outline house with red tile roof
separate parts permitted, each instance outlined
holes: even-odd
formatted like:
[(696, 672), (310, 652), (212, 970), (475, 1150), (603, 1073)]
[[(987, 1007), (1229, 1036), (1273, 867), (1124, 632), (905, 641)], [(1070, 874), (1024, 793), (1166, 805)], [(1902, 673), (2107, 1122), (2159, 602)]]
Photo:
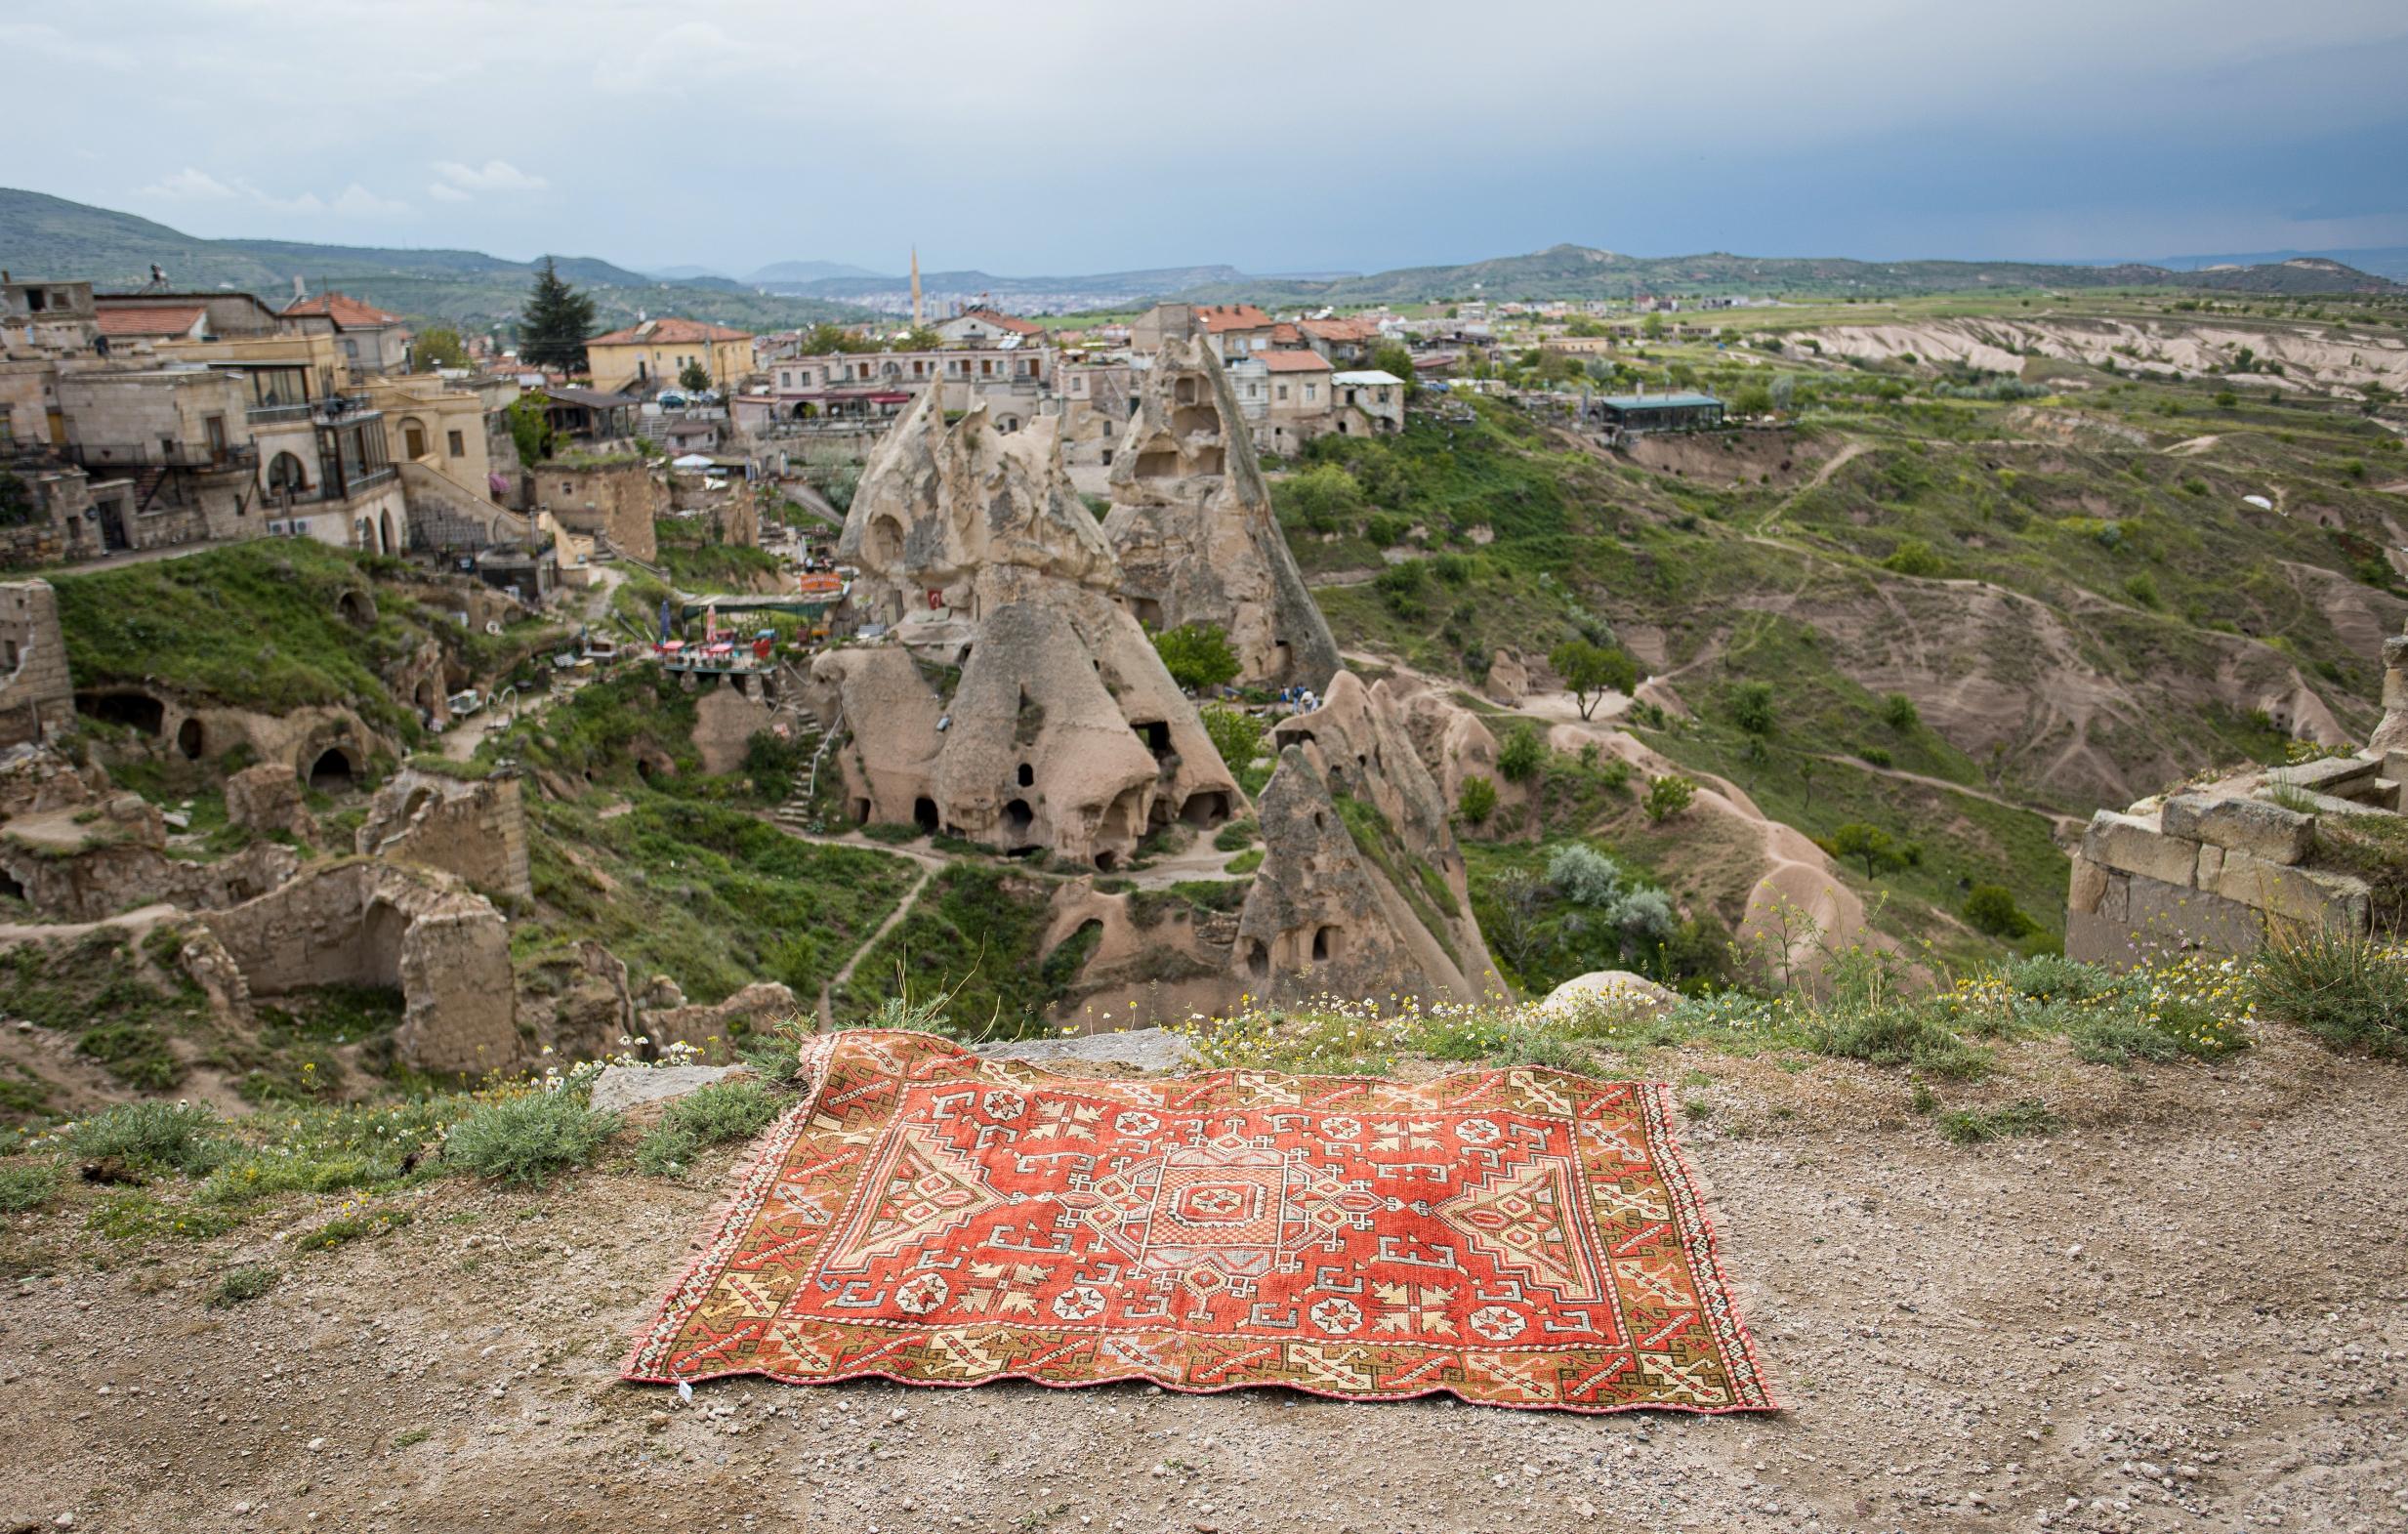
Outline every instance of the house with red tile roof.
[(356, 375), (407, 372), (410, 364), (409, 348), (412, 334), (402, 317), (331, 289), (313, 297), (298, 298), (279, 312), (284, 329), (305, 333), (334, 334), (347, 362)]
[(750, 332), (690, 318), (664, 316), (592, 338), (586, 345), (595, 390), (609, 393), (632, 391), (642, 393), (678, 386), (679, 378), (690, 366), (699, 366), (714, 386), (725, 390), (755, 370), (754, 338)]
[(1044, 326), (1031, 320), (987, 308), (970, 309), (934, 326), (935, 333), (948, 346), (993, 346), (1002, 344), (1009, 338), (1018, 338), (1014, 344), (1026, 344), (1042, 340), (1046, 334)]

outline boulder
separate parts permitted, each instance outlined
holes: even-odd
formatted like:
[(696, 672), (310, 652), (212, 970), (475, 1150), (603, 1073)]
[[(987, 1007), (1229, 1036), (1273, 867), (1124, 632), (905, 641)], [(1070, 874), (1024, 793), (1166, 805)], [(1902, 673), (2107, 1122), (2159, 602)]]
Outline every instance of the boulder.
[(1151, 1027), (1090, 1035), (1055, 1036), (1004, 1041), (979, 1047), (978, 1053), (991, 1058), (1019, 1060), (1052, 1068), (1067, 1063), (1122, 1065), (1142, 1072), (1170, 1071), (1194, 1061), (1193, 1052), (1186, 1040), (1165, 1028)]
[(1531, 682), (1528, 670), (1519, 652), (1509, 648), (1500, 648), (1494, 652), (1483, 687), (1485, 694), (1493, 700), (1510, 706), (1518, 704), (1530, 693)]
[(1560, 1016), (1576, 1016), (1594, 1009), (1616, 1016), (1653, 1016), (1669, 1009), (1680, 999), (1677, 993), (1643, 976), (1625, 971), (1599, 971), (1582, 974), (1556, 986), (1538, 1006), (1541, 1012)]
[(592, 1085), (589, 1104), (595, 1111), (622, 1114), (631, 1125), (641, 1125), (657, 1119), (669, 1103), (721, 1081), (754, 1078), (756, 1074), (748, 1065), (732, 1065), (605, 1066)]
[[(2273, 803), (2251, 798), (2219, 798), (2201, 794), (2178, 794), (2166, 800), (2161, 810), (2161, 827), (2167, 834), (2187, 838), (2220, 848), (2245, 851), (2270, 862), (2294, 865), (2307, 856), (2313, 848), (2316, 818)], [(2209, 882), (2204, 870), (2198, 877), (2202, 888)]]

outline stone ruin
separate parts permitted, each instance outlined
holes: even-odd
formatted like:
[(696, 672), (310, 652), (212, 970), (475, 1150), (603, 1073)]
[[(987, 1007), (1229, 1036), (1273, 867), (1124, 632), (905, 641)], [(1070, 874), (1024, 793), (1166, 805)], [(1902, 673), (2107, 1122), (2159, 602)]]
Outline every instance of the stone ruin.
[(114, 790), (98, 765), (79, 768), (49, 747), (19, 746), (0, 759), (0, 891), (23, 900), (49, 920), (92, 922), (134, 908), (163, 902), (188, 906), (228, 904), (264, 892), (290, 877), (300, 860), (290, 848), (260, 843), (215, 861), (197, 862), (173, 855), (162, 811), (137, 794)]
[(832, 649), (813, 662), (812, 679), (851, 736), (837, 757), (852, 820), (914, 823), (1012, 851), (1043, 850), (1064, 860), (1110, 870), (1152, 829), (1179, 822), (1209, 829), (1236, 813), (1242, 797), (1195, 713), (1121, 599), (1122, 572), (1094, 518), (1068, 484), (1050, 418), (1002, 434), (980, 404), (948, 427), (934, 390), (885, 436), (864, 473), (838, 547), (839, 559), (859, 568), (851, 601), (884, 635)]
[(2251, 953), (2283, 929), (2360, 934), (2391, 928), (2399, 918), (2368, 876), (2383, 862), (2408, 854), (2408, 828), (2398, 821), (2408, 806), (2408, 636), (2385, 641), (2384, 716), (2364, 751), (2231, 774), (2094, 815), (2071, 861), (2065, 951), (2070, 958), (2127, 969), (2170, 948), (2197, 948), (2235, 954)]
[(73, 721), (72, 691), (54, 590), (46, 581), (0, 582), (0, 748), (44, 741)]
[(1198, 340), (1167, 339), (1143, 374), (1134, 412), (1114, 459), (1110, 478), (1112, 508), (1102, 529), (1120, 563), (1130, 608), (1144, 625), (1159, 630), (1205, 623), (1223, 628), (1238, 657), (1240, 681), (1275, 687), (1297, 684), (1322, 690), (1341, 664), (1336, 641), (1307, 589), (1275, 519), (1248, 431), (1225, 374), (1211, 349)]
[(357, 852), (447, 871), (484, 893), (529, 898), (532, 889), (520, 778), (507, 769), (484, 779), (463, 780), (405, 767), (378, 790), (354, 838)]

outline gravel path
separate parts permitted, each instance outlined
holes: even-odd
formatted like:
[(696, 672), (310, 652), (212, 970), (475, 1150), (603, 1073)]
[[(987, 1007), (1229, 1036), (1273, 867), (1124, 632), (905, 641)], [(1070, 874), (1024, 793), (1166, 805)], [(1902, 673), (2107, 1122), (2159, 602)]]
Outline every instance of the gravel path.
[[(159, 1530), (739, 1529), (1077, 1531), (1927, 1530), (2398, 1530), (2408, 1518), (2408, 1075), (2275, 1038), (2235, 1063), (2123, 1072), (2073, 1065), (2055, 1046), (2018, 1046), (1986, 1099), (2040, 1091), (2076, 1126), (2054, 1137), (1957, 1149), (1906, 1110), (1902, 1077), (1818, 1062), (1806, 1069), (1666, 1051), (1649, 1063), (1693, 1104), (1688, 1146), (1712, 1186), (1744, 1304), (1789, 1411), (1777, 1418), (1580, 1417), (1424, 1402), (1357, 1406), (1258, 1391), (1191, 1398), (1142, 1388), (915, 1389), (879, 1382), (808, 1389), (730, 1380), (677, 1396), (614, 1381), (633, 1329), (683, 1264), (731, 1161), (723, 1151), (688, 1184), (596, 1174), (534, 1195), (448, 1182), (414, 1198), (406, 1229), (328, 1253), (291, 1254), (269, 1221), (204, 1247), (174, 1243), (103, 1272), (74, 1214), (12, 1217), (1, 1248), (18, 1279), (0, 1293), (0, 1394), (11, 1473), (0, 1481), (0, 1529)], [(269, 1297), (229, 1311), (203, 1307), (206, 1284), (228, 1262), (268, 1259), (289, 1270)], [(297, 1205), (286, 1236), (325, 1217)]]

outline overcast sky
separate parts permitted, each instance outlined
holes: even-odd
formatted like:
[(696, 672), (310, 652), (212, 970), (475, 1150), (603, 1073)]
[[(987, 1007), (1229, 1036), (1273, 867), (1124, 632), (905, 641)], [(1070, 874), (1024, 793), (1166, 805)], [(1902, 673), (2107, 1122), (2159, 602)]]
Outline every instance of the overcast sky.
[(149, 216), (197, 234), (598, 255), (635, 267), (695, 263), (741, 274), (775, 259), (827, 259), (898, 272), (916, 241), (925, 266), (1030, 275), (1221, 262), (1263, 272), (1450, 263), (1570, 241), (1628, 252), (2076, 259), (2408, 243), (2408, 10), (2403, 0), (1720, 0), (1712, 7), (1606, 0), (1147, 3), (1143, 0), (90, 0), (76, 8), (0, 0), (0, 50), (20, 152), (0, 181)]

